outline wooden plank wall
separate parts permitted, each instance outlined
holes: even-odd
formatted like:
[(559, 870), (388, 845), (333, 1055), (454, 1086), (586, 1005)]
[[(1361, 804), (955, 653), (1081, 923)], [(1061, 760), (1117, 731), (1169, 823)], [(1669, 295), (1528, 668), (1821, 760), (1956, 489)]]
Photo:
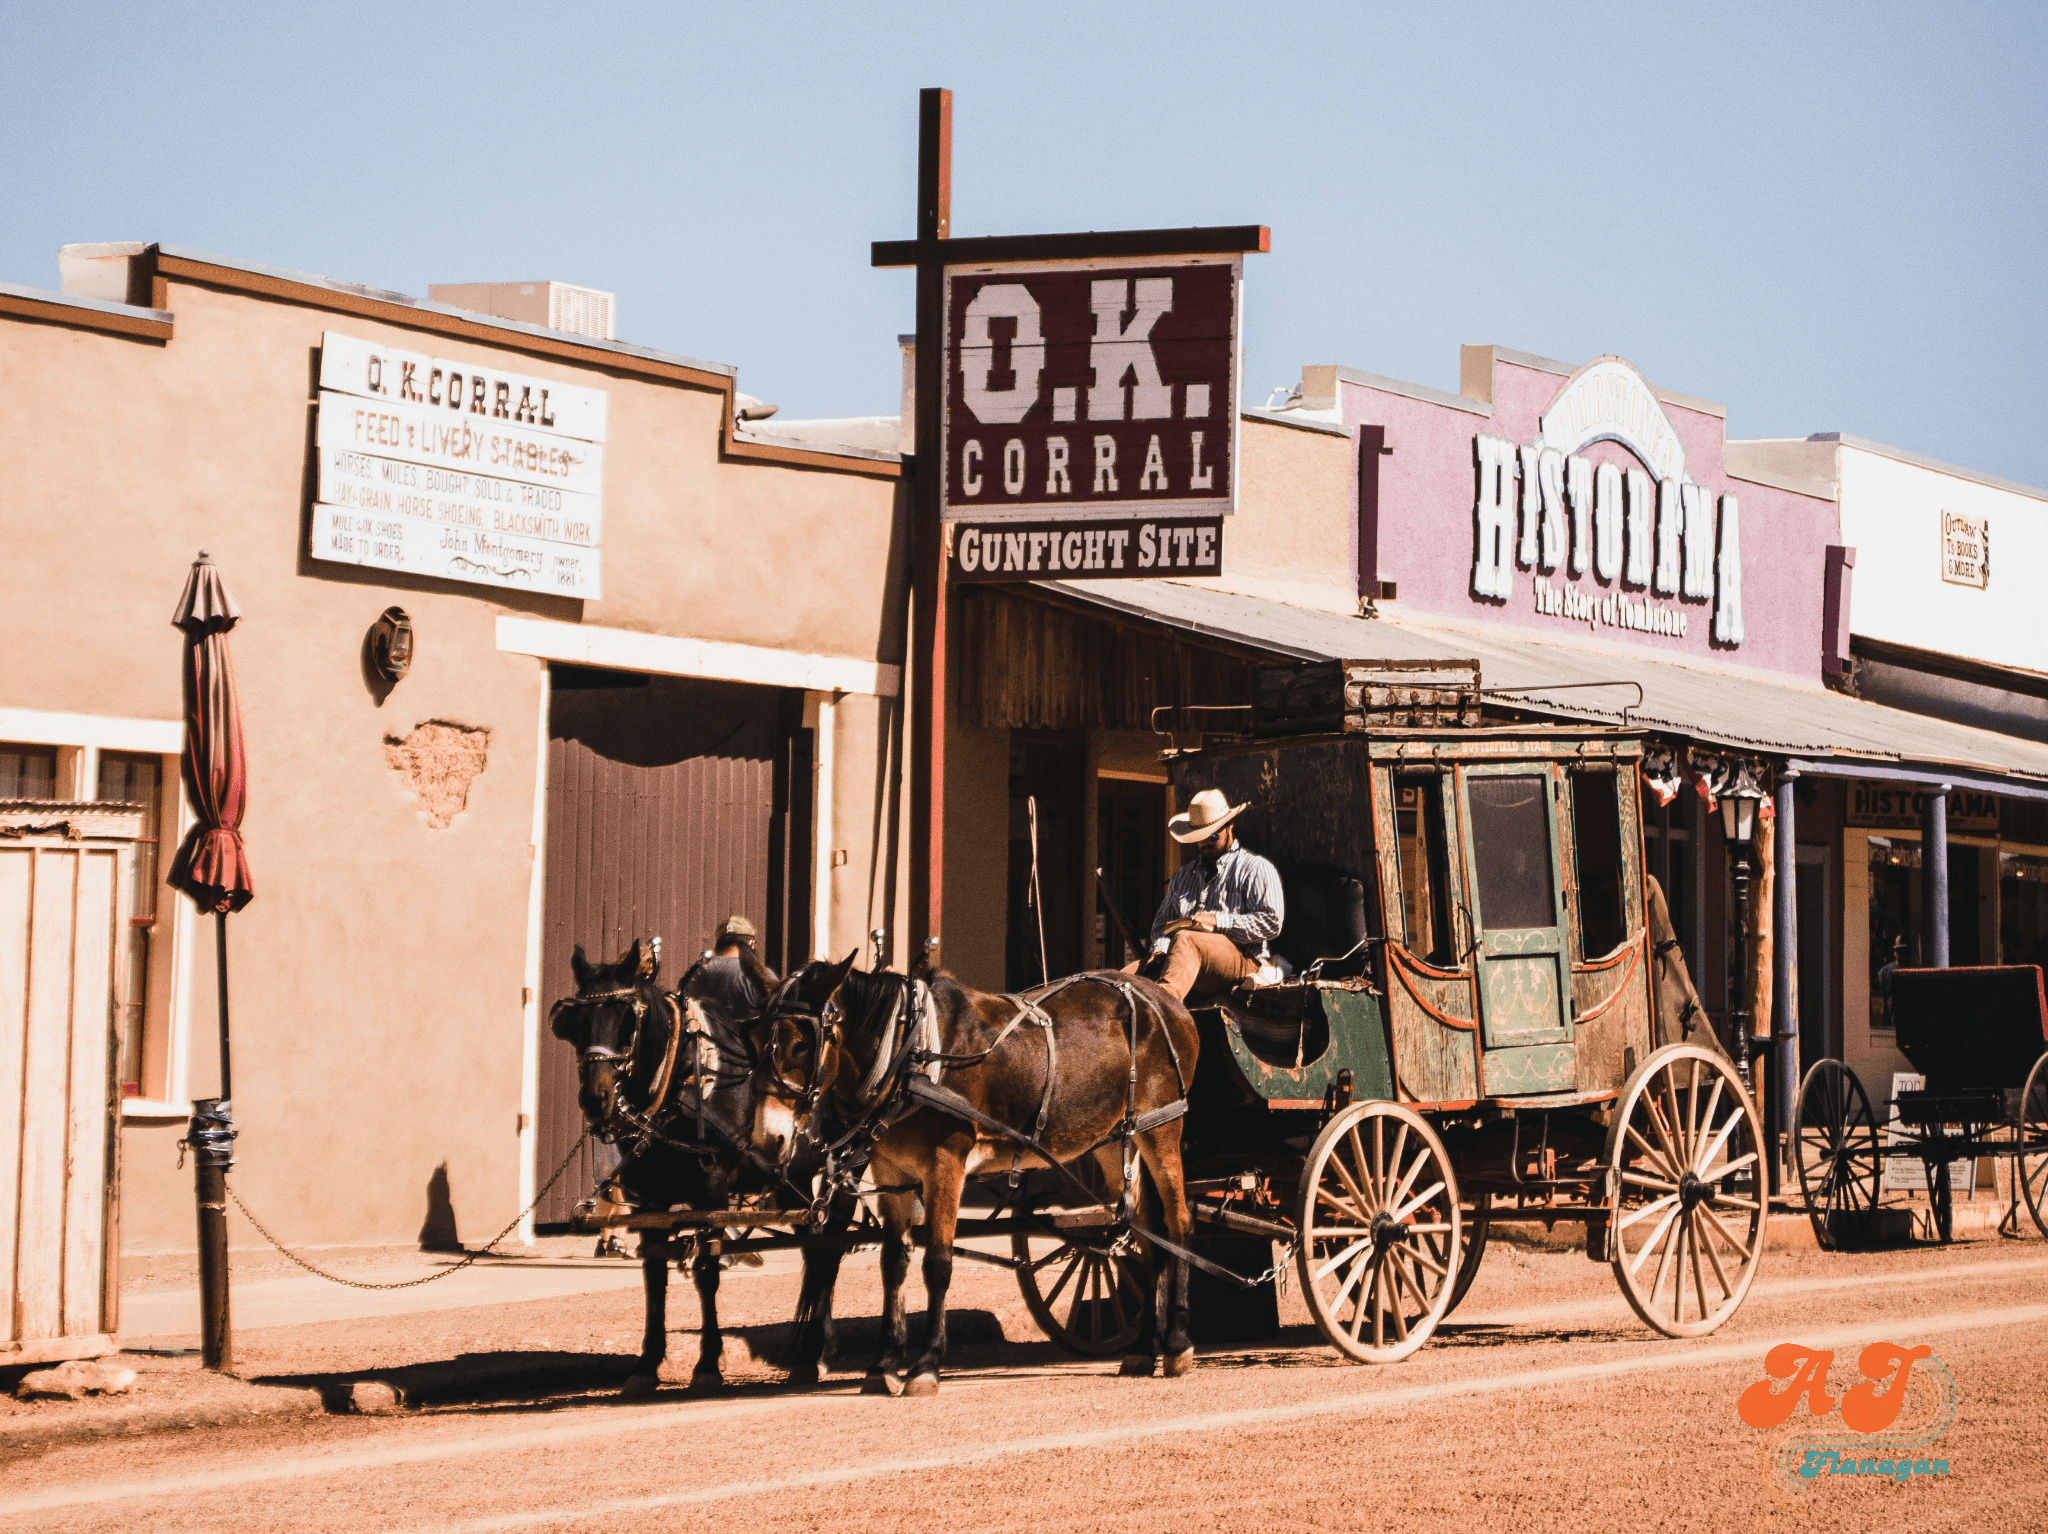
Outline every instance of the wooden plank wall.
[[(663, 937), (662, 980), (672, 985), (696, 958), (727, 914), (745, 914), (761, 932), (763, 957), (779, 967), (785, 931), (798, 950), (808, 945), (807, 914), (790, 921), (787, 906), (808, 913), (808, 899), (786, 889), (791, 873), (808, 875), (808, 846), (790, 846), (787, 784), (787, 706), (777, 690), (657, 678), (648, 686), (556, 690), (549, 748), (542, 970), (543, 1007), (575, 991), (570, 955), (579, 943), (591, 959), (613, 959), (637, 937)], [(574, 1053), (567, 1045), (543, 1031), (534, 1156), (539, 1178), (550, 1176), (584, 1130)], [(583, 1167), (571, 1169), (535, 1213), (540, 1224), (563, 1222), (594, 1184), (595, 1165), (586, 1146)]]
[[(962, 593), (964, 639), (957, 708), (959, 722), (973, 727), (1048, 730), (1149, 730), (1154, 707), (1180, 704), (1231, 705), (1251, 703), (1251, 664), (1235, 652), (1182, 641), (1150, 628), (987, 587), (968, 587)], [(1217, 727), (1244, 727), (1247, 715), (1218, 715)]]
[(114, 933), (125, 913), (120, 849), (103, 844), (26, 844), (0, 845), (0, 1269), (11, 1281), (6, 1312), (0, 1319), (0, 1362), (8, 1356), (69, 1356), (55, 1340), (102, 1333), (108, 1211), (108, 1132)]

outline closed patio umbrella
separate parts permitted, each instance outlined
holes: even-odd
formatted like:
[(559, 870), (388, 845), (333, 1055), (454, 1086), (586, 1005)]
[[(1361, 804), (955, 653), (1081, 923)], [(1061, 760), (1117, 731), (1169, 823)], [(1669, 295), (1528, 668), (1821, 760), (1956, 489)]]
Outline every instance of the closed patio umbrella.
[(196, 1101), (188, 1135), (196, 1166), (201, 1277), (203, 1358), (209, 1369), (232, 1370), (232, 1350), (229, 1324), (225, 1173), (234, 1163), (226, 919), (253, 898), (253, 879), (240, 831), (246, 804), (247, 771), (229, 635), (241, 616), (208, 554), (203, 550), (194, 563), (172, 621), (187, 634), (183, 670), (185, 717), (183, 778), (197, 821), (173, 862), (169, 881), (216, 917), (220, 1082), (218, 1098)]

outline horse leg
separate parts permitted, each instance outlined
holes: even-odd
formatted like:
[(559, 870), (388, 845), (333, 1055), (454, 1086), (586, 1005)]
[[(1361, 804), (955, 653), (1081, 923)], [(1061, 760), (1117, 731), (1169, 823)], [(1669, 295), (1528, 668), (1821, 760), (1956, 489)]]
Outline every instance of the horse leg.
[(671, 1244), (667, 1235), (648, 1230), (642, 1235), (641, 1254), (645, 1300), (645, 1321), (642, 1349), (620, 1394), (626, 1399), (642, 1399), (653, 1396), (658, 1389), (659, 1371), (666, 1356), (666, 1302)]
[(700, 1354), (690, 1380), (691, 1392), (706, 1393), (722, 1390), (724, 1384), (720, 1367), (722, 1356), (722, 1337), (717, 1314), (717, 1294), (720, 1282), (721, 1242), (700, 1235), (692, 1270), (700, 1306)]
[(863, 1393), (900, 1395), (904, 1388), (904, 1357), (908, 1350), (908, 1329), (904, 1293), (910, 1258), (910, 1234), (913, 1194), (891, 1193), (879, 1197), (884, 1230), (880, 1256), (884, 1295), (880, 1350), (863, 1384)]
[[(1193, 1223), (1186, 1197), (1180, 1142), (1182, 1125), (1176, 1121), (1140, 1135), (1140, 1152), (1157, 1190), (1167, 1237), (1185, 1249), (1193, 1246)], [(1165, 1264), (1171, 1281), (1171, 1297), (1167, 1312), (1164, 1348), (1166, 1376), (1181, 1377), (1194, 1368), (1194, 1349), (1189, 1333), (1189, 1264), (1174, 1256)], [(1167, 1285), (1163, 1281), (1159, 1286), (1160, 1297), (1164, 1297)]]
[[(802, 1250), (803, 1278), (796, 1315), (797, 1335), (788, 1379), (793, 1384), (816, 1385), (825, 1358), (832, 1344), (831, 1301), (843, 1254), (836, 1246), (806, 1245)], [(839, 1235), (846, 1222), (835, 1220), (826, 1225), (827, 1237)]]
[(927, 1243), (922, 1266), (928, 1308), (925, 1341), (907, 1384), (907, 1393), (918, 1397), (938, 1392), (946, 1351), (946, 1300), (954, 1263), (953, 1250), (965, 1177), (965, 1158), (943, 1150), (935, 1156), (932, 1170), (926, 1180)]
[[(1120, 1376), (1131, 1378), (1148, 1378), (1155, 1372), (1158, 1304), (1156, 1292), (1158, 1284), (1156, 1280), (1145, 1285), (1146, 1303), (1140, 1318), (1141, 1330), (1128, 1346), (1119, 1369)], [(1123, 1194), (1123, 1180), (1120, 1147), (1113, 1143), (1099, 1148), (1095, 1154), (1106, 1188), (1105, 1200), (1114, 1207)], [(1157, 1274), (1161, 1271), (1152, 1250), (1146, 1246), (1143, 1260), (1149, 1273)], [(1113, 1258), (1108, 1278), (1113, 1284), (1120, 1280), (1119, 1259)]]

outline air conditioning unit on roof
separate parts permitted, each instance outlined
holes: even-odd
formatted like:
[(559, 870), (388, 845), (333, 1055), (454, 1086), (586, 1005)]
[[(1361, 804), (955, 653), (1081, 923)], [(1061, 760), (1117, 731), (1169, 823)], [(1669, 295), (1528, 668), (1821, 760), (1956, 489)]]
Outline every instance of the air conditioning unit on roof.
[(540, 326), (597, 339), (615, 340), (615, 294), (555, 281), (505, 283), (431, 284), (428, 294), (433, 302), (505, 319)]

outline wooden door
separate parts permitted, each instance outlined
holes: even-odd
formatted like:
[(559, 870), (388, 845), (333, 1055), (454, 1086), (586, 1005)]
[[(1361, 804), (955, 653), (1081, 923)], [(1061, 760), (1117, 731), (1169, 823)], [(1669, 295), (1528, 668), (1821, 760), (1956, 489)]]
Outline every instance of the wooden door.
[(1559, 850), (1556, 773), (1547, 765), (1522, 763), (1460, 768), (1467, 911), (1474, 930), (1482, 1050), (1481, 1090), (1488, 1097), (1574, 1090), (1576, 1083)]
[(1385, 988), (1397, 1091), (1407, 1100), (1431, 1104), (1471, 1104), (1479, 1094), (1475, 1046), (1474, 977), (1455, 852), (1458, 817), (1455, 783), (1449, 771), (1433, 766), (1395, 770), (1375, 766), (1372, 776), (1372, 812), (1382, 919), (1389, 940), (1385, 947)]
[[(709, 944), (727, 915), (743, 914), (757, 927), (763, 959), (779, 972), (808, 956), (811, 782), (809, 732), (800, 729), (800, 695), (741, 685), (556, 667), (552, 679), (542, 970), (543, 1007), (575, 991), (570, 956), (579, 943), (591, 958), (615, 959), (636, 937), (663, 939), (662, 979), (671, 985)], [(584, 1131), (574, 1052), (543, 1029), (534, 1160), (538, 1179), (549, 1177)], [(597, 1167), (588, 1148), (536, 1211), (537, 1223), (560, 1223), (593, 1186)]]
[(52, 834), (0, 841), (0, 1285), (0, 1367), (110, 1352), (116, 1327), (112, 1213), (115, 1182), (113, 1040), (116, 944), (126, 928), (129, 848), (123, 843), (70, 840), (54, 825)]
[(1150, 927), (1162, 899), (1167, 876), (1165, 866), (1166, 784), (1100, 777), (1097, 786), (1097, 860), (1122, 916), (1130, 924), (1140, 948), (1132, 952), (1097, 888), (1096, 905), (1100, 963), (1116, 969), (1143, 957)]

